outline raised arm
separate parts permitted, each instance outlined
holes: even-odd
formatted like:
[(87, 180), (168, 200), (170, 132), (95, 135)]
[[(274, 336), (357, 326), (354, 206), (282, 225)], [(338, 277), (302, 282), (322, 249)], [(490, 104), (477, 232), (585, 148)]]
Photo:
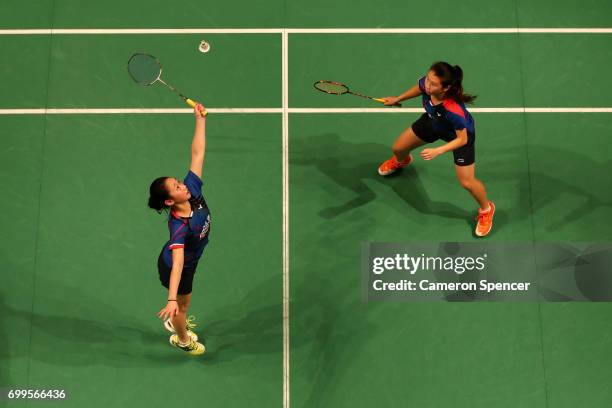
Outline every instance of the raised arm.
[(190, 170), (200, 178), (202, 177), (202, 170), (205, 153), (205, 137), (206, 111), (202, 105), (198, 105), (194, 108), (195, 122), (195, 129), (192, 143), (191, 156), (191, 161)]

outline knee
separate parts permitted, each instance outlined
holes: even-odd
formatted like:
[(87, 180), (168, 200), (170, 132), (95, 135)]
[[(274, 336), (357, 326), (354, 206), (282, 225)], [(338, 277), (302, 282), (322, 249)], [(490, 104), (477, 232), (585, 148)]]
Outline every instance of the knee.
[(403, 148), (399, 145), (401, 144), (397, 142), (395, 143), (394, 143), (392, 147), (392, 151), (394, 155), (399, 155), (403, 153), (405, 149), (401, 149)]
[(474, 184), (474, 180), (470, 178), (462, 178), (458, 180), (460, 181), (459, 182), (462, 187), (467, 190), (471, 190)]
[(181, 313), (185, 313), (188, 311), (190, 302), (188, 301), (186, 302), (180, 302), (178, 306), (179, 306), (179, 310)]

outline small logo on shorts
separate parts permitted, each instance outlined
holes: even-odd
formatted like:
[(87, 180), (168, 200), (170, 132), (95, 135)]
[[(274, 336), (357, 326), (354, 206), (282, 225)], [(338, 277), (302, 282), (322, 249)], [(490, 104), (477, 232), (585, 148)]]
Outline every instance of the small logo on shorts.
[(464, 159), (461, 159), (461, 158), (456, 161), (462, 163), (464, 162)]

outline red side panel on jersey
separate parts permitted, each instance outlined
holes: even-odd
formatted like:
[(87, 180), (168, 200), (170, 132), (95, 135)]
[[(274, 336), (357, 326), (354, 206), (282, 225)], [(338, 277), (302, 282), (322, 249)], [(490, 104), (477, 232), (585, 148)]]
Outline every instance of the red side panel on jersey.
[(451, 99), (446, 99), (443, 101), (443, 105), (446, 110), (460, 116), (464, 119), (466, 117), (465, 113), (459, 104), (455, 101)]

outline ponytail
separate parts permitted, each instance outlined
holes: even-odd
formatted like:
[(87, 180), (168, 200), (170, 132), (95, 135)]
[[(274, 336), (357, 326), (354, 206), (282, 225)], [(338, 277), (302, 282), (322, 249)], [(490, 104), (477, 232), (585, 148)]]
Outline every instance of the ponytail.
[(165, 186), (165, 182), (168, 177), (160, 177), (155, 179), (150, 186), (150, 196), (148, 200), (148, 207), (156, 211), (161, 214), (163, 210), (167, 210), (169, 207), (165, 203), (169, 196)]
[(452, 66), (446, 62), (441, 61), (433, 64), (430, 68), (439, 79), (440, 77), (441, 84), (444, 88), (449, 87), (445, 93), (445, 97), (459, 102), (468, 103), (472, 103), (478, 96), (465, 93), (464, 92), (462, 84), (463, 78), (463, 71), (459, 65)]

